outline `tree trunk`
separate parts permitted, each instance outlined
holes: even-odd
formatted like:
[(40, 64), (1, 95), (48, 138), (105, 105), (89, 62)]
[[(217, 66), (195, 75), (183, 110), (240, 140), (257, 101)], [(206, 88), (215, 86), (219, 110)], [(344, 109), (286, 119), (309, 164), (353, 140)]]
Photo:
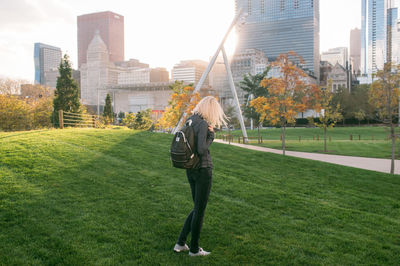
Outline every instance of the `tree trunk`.
[(395, 124), (391, 123), (391, 133), (392, 145), (392, 149), (391, 164), (391, 168), (390, 173), (393, 174), (394, 174), (394, 168), (395, 152), (395, 132), (394, 125)]
[(282, 147), (283, 155), (285, 155), (285, 139), (286, 127), (286, 123), (285, 123), (282, 128)]
[(327, 151), (327, 129), (325, 125), (324, 130), (324, 153), (328, 152)]
[(258, 143), (260, 143), (260, 122), (258, 125)]

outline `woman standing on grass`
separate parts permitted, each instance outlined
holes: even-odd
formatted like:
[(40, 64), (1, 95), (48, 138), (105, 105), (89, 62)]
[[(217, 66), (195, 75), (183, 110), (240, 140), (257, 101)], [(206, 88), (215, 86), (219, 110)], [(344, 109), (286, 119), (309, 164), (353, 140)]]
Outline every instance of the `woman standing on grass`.
[[(187, 177), (190, 185), (194, 206), (193, 210), (189, 214), (186, 219), (174, 249), (175, 252), (188, 251), (190, 256), (205, 256), (211, 254), (199, 247), (199, 241), (203, 220), (205, 210), (210, 192), (212, 180), (212, 163), (209, 148), (214, 139), (214, 127), (218, 127), (225, 123), (226, 117), (218, 101), (212, 96), (207, 96), (199, 102), (193, 111), (193, 115), (190, 117), (194, 131), (197, 150), (200, 160), (198, 168), (190, 169), (186, 170)], [(190, 251), (185, 242), (189, 233), (191, 233)]]

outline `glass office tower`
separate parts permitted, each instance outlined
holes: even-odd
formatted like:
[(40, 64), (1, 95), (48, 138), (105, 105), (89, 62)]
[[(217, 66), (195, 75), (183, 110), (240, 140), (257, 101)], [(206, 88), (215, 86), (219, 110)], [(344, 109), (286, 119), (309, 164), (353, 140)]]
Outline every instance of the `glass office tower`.
[(34, 54), (35, 76), (35, 83), (38, 84), (45, 85), (45, 72), (52, 70), (57, 70), (61, 62), (62, 52), (60, 48), (41, 43), (34, 43)]
[(400, 23), (398, 14), (399, 0), (362, 0), (362, 23), (361, 40), (362, 72), (369, 75), (383, 68), (384, 63), (391, 61), (395, 63), (400, 63), (399, 58), (399, 45)]
[(236, 8), (236, 13), (242, 8), (248, 15), (245, 20), (246, 23), (238, 28), (238, 42), (236, 52), (239, 53), (247, 49), (255, 48), (263, 51), (270, 61), (274, 61), (280, 54), (294, 51), (305, 60), (305, 65), (302, 67), (317, 79), (319, 79), (319, 61), (320, 51), (319, 47), (320, 43), (319, 26), (320, 22), (319, 11), (319, 0), (235, 0)]

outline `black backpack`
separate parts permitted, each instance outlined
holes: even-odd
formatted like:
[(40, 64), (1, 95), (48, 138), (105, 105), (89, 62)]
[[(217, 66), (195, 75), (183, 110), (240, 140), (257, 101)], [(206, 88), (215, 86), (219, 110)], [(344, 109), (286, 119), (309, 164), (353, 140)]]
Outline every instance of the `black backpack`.
[(199, 162), (199, 158), (196, 151), (195, 138), (194, 130), (192, 125), (192, 120), (189, 119), (184, 126), (180, 131), (176, 132), (171, 145), (170, 152), (170, 156), (172, 163), (174, 167), (179, 168), (187, 169), (196, 168)]

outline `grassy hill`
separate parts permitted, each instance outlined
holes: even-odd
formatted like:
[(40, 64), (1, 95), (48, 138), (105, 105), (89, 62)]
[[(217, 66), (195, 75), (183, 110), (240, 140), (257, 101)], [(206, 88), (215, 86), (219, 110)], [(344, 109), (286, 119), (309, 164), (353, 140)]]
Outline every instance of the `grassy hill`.
[(211, 151), (214, 161), (213, 185), (200, 242), (201, 246), (213, 252), (211, 256), (202, 258), (191, 258), (185, 254), (175, 254), (171, 251), (185, 218), (192, 207), (189, 189), (184, 172), (170, 166), (168, 151), (171, 135), (121, 130), (65, 129), (0, 134), (0, 264), (37, 265), (45, 264), (92, 265), (138, 264), (145, 265), (205, 265), (326, 264), (331, 265), (356, 264), (399, 265), (400, 259), (400, 177), (277, 155), (246, 150), (214, 142)]

